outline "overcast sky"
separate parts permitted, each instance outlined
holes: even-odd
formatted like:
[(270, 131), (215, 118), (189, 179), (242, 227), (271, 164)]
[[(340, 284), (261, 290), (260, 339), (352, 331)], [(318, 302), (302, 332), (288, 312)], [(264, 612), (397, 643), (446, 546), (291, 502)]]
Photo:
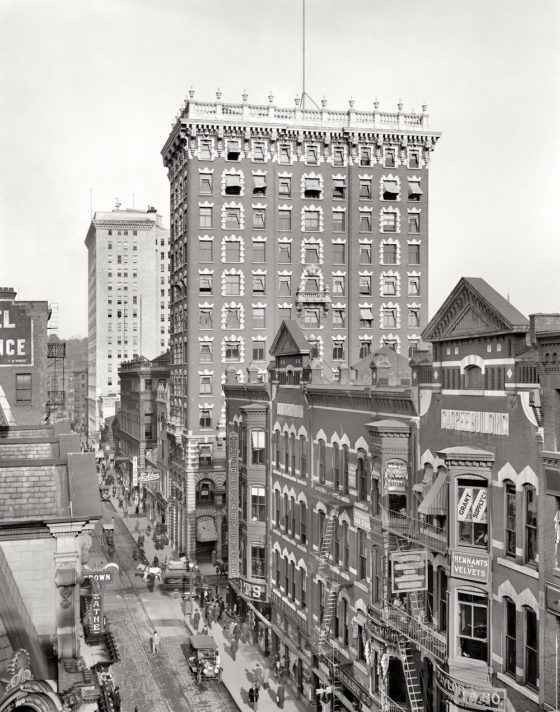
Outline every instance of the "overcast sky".
[[(252, 103), (265, 103), (271, 89), (277, 104), (290, 106), (301, 89), (301, 0), (0, 0), (0, 284), (17, 287), (19, 299), (41, 299), (59, 303), (59, 335), (87, 335), (87, 252), (83, 242), (90, 222), (90, 192), (93, 188), (93, 210), (112, 210), (117, 196), (124, 207), (155, 205), (169, 225), (168, 182), (159, 154), (191, 84), (199, 100), (214, 100), (216, 88), (221, 88), (224, 101), (238, 102), (245, 88)], [(325, 95), (330, 109), (346, 109), (352, 96), (358, 109), (370, 109), (376, 96), (382, 110), (394, 111), (401, 96), (407, 110), (428, 104), (432, 129), (444, 132), (432, 156), (430, 191), (430, 311), (433, 315), (461, 275), (484, 277), (523, 312), (560, 311), (558, 282), (560, 187), (560, 2), (556, 0), (390, 0), (307, 0), (307, 91), (317, 102)]]

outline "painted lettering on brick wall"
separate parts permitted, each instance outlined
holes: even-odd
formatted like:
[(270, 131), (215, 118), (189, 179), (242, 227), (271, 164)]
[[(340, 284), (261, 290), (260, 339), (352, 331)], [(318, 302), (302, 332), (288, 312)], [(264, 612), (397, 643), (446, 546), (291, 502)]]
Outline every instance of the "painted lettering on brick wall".
[(31, 317), (26, 313), (24, 308), (2, 300), (0, 304), (0, 366), (21, 365), (29, 365), (33, 364), (32, 331)]
[(441, 409), (441, 428), (445, 429), (496, 435), (505, 436), (509, 436), (509, 415), (504, 413)]
[(290, 417), (303, 418), (303, 406), (301, 405), (285, 403), (277, 403), (277, 414)]

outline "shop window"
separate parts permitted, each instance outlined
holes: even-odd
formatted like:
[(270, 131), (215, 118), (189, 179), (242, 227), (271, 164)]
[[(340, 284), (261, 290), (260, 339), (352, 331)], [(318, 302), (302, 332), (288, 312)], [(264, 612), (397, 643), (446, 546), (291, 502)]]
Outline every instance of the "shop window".
[(523, 495), (524, 495), (525, 523), (525, 548), (524, 555), (525, 563), (536, 566), (537, 562), (537, 501), (535, 488), (530, 485), (525, 485)]
[(457, 480), (458, 486), (457, 504), (458, 538), (458, 545), (488, 548), (488, 519), (487, 515), (488, 505), (488, 481), (477, 478), (461, 478)]
[(458, 639), (460, 656), (483, 661), (488, 660), (488, 603), (486, 595), (476, 594), (458, 591), (459, 623)]

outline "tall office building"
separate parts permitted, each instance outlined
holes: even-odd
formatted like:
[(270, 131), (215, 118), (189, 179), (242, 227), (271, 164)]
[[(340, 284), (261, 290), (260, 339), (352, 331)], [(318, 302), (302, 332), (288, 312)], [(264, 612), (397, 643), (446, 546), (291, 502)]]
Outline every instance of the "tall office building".
[(418, 343), (428, 315), (428, 166), (439, 134), (429, 130), (425, 105), (420, 114), (404, 112), (401, 103), (395, 113), (381, 112), (377, 101), (371, 111), (357, 111), (352, 100), (348, 111), (317, 109), (276, 107), (272, 95), (267, 106), (250, 105), (244, 93), (242, 104), (222, 104), (220, 92), (216, 102), (197, 102), (192, 90), (161, 153), (170, 179), (171, 285), (171, 387), (169, 431), (177, 445), (175, 468), (179, 516), (186, 525), (189, 552), (194, 548), (197, 483), (209, 477), (219, 489), (225, 476), (223, 399), (221, 385), (225, 368), (235, 365), (240, 381), (249, 363), (265, 381), (269, 347), (283, 320), (296, 320), (310, 345), (312, 357), (321, 359), (327, 374), (337, 381), (340, 371), (385, 344), (405, 354)]
[(139, 354), (151, 359), (166, 351), (168, 347), (168, 271), (169, 231), (163, 227), (161, 218), (152, 207), (146, 211), (117, 208), (110, 212), (95, 212), (85, 240), (88, 251), (88, 392), (87, 403), (88, 435), (90, 442), (94, 441), (104, 419), (115, 414), (115, 400), (119, 397), (118, 370), (121, 362), (130, 360)]

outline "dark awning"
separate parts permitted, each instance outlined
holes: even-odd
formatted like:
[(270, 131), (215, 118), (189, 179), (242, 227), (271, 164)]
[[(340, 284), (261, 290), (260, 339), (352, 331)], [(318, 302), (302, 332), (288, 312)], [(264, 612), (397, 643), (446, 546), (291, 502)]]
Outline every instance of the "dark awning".
[(424, 194), (418, 182), (409, 182), (409, 194), (416, 195)]
[(443, 471), (438, 474), (436, 481), (428, 491), (423, 501), (418, 508), (418, 512), (425, 515), (438, 516), (447, 515), (448, 511), (447, 492), (447, 472)]

